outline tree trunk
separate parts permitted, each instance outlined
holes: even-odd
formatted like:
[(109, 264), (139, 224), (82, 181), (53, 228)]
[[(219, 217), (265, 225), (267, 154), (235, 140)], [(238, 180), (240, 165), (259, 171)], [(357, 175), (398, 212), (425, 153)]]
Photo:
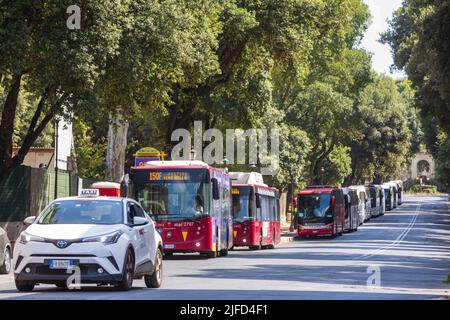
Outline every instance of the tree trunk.
[(18, 96), (19, 95), (22, 75), (17, 75), (13, 77), (13, 82), (9, 90), (4, 103), (1, 120), (0, 127), (0, 182), (13, 170), (10, 168), (12, 165), (12, 143), (14, 128), (14, 122), (16, 113)]
[(120, 182), (124, 174), (125, 160), (125, 155), (127, 143), (127, 134), (129, 125), (128, 121), (124, 120), (122, 116), (118, 115), (114, 116), (114, 118), (110, 115), (109, 127), (107, 140), (107, 150), (106, 161), (107, 169), (106, 176), (108, 180), (116, 182)]
[(52, 105), (39, 123), (39, 120), (42, 114), (50, 92), (49, 88), (47, 87), (41, 97), (34, 114), (30, 122), (28, 129), (18, 153), (13, 158), (12, 153), (12, 142), (14, 130), (14, 124), (18, 95), (20, 91), (20, 87), (21, 75), (15, 77), (14, 83), (8, 93), (4, 106), (0, 128), (0, 182), (7, 178), (12, 171), (18, 166), (21, 165), (30, 148), (51, 120), (52, 120), (57, 109), (61, 107), (68, 95), (64, 94)]

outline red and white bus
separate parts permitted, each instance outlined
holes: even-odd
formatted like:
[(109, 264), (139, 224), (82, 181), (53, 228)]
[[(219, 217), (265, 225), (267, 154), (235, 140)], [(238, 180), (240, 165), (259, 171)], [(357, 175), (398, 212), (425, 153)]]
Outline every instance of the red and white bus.
[(103, 181), (105, 182), (97, 182), (93, 183), (90, 187), (92, 189), (98, 189), (99, 191), (99, 195), (102, 196), (120, 197), (120, 184), (118, 183), (113, 182), (109, 182)]
[(300, 192), (297, 200), (298, 222), (298, 233), (299, 237), (310, 236), (320, 236), (327, 235), (333, 237), (337, 235), (341, 235), (345, 229), (345, 206), (343, 190), (332, 186), (324, 185), (326, 186), (310, 186)]
[(201, 161), (149, 161), (144, 165), (131, 168), (129, 176), (122, 183), (122, 190), (128, 190), (123, 196), (131, 197), (137, 200), (155, 221), (157, 229), (163, 240), (165, 255), (171, 255), (178, 252), (184, 253), (197, 252), (208, 257), (225, 256), (233, 244), (233, 230), (231, 208), (231, 182), (228, 173), (213, 167)]
[(248, 246), (250, 249), (257, 250), (264, 248), (274, 248), (280, 241), (280, 223), (279, 200), (279, 193), (277, 189), (269, 187), (263, 182), (262, 175), (256, 172), (231, 172), (230, 175), (232, 179), (233, 229), (233, 241), (234, 247), (243, 246)]

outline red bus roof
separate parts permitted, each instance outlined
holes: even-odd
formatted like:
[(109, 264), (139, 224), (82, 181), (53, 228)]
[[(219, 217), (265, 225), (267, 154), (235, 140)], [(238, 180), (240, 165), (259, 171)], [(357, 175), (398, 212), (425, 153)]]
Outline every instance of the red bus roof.
[(328, 187), (318, 187), (316, 188), (312, 187), (304, 189), (299, 192), (299, 195), (304, 194), (304, 195), (313, 194), (329, 194), (335, 189), (337, 188), (333, 187), (330, 187), (326, 186)]

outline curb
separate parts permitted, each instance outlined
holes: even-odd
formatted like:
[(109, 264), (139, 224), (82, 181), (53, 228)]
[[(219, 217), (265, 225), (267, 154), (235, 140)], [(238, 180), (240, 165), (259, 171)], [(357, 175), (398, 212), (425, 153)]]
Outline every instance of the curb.
[(294, 242), (296, 235), (292, 233), (286, 233), (288, 234), (283, 234), (279, 237), (281, 238), (280, 240), (280, 244)]

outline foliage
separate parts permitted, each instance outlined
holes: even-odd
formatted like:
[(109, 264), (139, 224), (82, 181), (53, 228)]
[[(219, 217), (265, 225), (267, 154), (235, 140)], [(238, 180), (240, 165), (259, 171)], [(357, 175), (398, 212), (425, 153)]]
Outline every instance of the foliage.
[(436, 174), (439, 185), (441, 185), (443, 190), (450, 191), (450, 156), (449, 158), (450, 152), (450, 139), (447, 134), (442, 132), (438, 137), (439, 144), (438, 151), (436, 159)]
[(397, 68), (405, 69), (417, 92), (421, 109), (424, 114), (430, 113), (435, 114), (440, 124), (446, 131), (450, 133), (450, 106), (449, 102), (450, 96), (450, 66), (449, 62), (450, 50), (448, 43), (450, 43), (450, 2), (439, 0), (408, 0), (398, 9), (390, 23), (390, 29), (383, 36), (383, 41), (391, 45), (394, 53), (394, 61)]
[[(72, 110), (85, 106), (86, 98), (93, 96), (88, 92), (94, 87), (108, 56), (116, 53), (120, 31), (120, 18), (127, 8), (128, 1), (117, 2), (113, 0), (96, 1), (86, 0), (78, 3), (83, 13), (81, 30), (71, 30), (66, 27), (67, 8), (73, 2), (65, 0), (48, 0), (37, 3), (27, 0), (9, 1), (1, 0), (0, 6), (0, 80), (6, 91), (6, 97), (3, 102), (0, 129), (0, 180), (4, 179), (17, 165), (21, 164), (28, 151), (56, 114), (70, 115)], [(36, 103), (34, 111), (29, 113), (32, 117), (22, 141), (18, 154), (13, 157), (10, 152), (14, 134), (13, 125), (16, 119), (19, 95), (23, 90), (28, 93)]]
[(380, 182), (391, 178), (398, 177), (403, 166), (403, 162), (410, 149), (410, 133), (408, 128), (407, 109), (394, 81), (386, 76), (378, 76), (373, 83), (368, 85), (361, 93), (356, 105), (356, 113), (354, 119), (361, 135), (350, 142), (352, 162), (352, 175), (347, 179), (346, 184), (359, 183), (367, 179)]
[[(0, 75), (5, 91), (3, 101), (6, 107), (6, 95), (14, 92), (14, 80), (20, 80), (16, 106), (8, 106), (13, 112), (16, 125), (13, 141), (39, 144), (37, 137), (42, 135), (44, 144), (47, 136), (41, 134), (55, 114), (63, 113), (68, 117), (74, 117), (75, 147), (80, 175), (103, 178), (104, 162), (109, 115), (124, 114), (130, 123), (125, 166), (131, 166), (133, 153), (142, 146), (152, 146), (170, 153), (172, 131), (178, 128), (192, 129), (193, 120), (202, 120), (204, 129), (266, 128), (280, 130), (280, 170), (271, 182), (281, 188), (287, 184), (302, 186), (309, 183), (325, 183), (342, 184), (345, 177), (356, 180), (397, 175), (406, 157), (419, 147), (422, 136), (414, 108), (413, 89), (408, 82), (396, 84), (386, 77), (378, 77), (371, 69), (371, 56), (358, 46), (370, 19), (368, 8), (361, 0), (309, 0), (281, 1), (193, 0), (83, 1), (79, 4), (83, 13), (82, 29), (77, 31), (65, 29), (65, 9), (69, 3), (63, 0), (46, 0), (35, 8), (29, 1), (21, 0), (8, 7), (0, 0), (0, 54), (7, 58), (0, 62)], [(41, 130), (28, 132), (26, 124), (34, 114), (43, 125)], [(8, 133), (5, 124), (0, 130), (0, 136), (7, 140)], [(230, 170), (247, 170), (248, 166), (232, 165)], [(409, 131), (413, 132), (413, 148), (409, 149)], [(43, 107), (40, 111), (37, 107), (41, 100)]]
[(382, 40), (393, 48), (395, 67), (406, 71), (416, 93), (417, 106), (420, 108), (425, 141), (428, 149), (436, 159), (441, 181), (450, 181), (450, 173), (446, 170), (448, 154), (447, 144), (440, 137), (442, 131), (449, 135), (450, 131), (450, 65), (449, 61), (450, 53), (450, 38), (450, 2), (439, 0), (408, 0), (398, 9), (390, 23), (390, 29), (382, 36)]
[(100, 138), (98, 141), (93, 141), (93, 130), (86, 125), (86, 123), (79, 119), (74, 119), (73, 130), (74, 139), (76, 154), (77, 174), (82, 177), (86, 177), (98, 179), (104, 179), (106, 166), (105, 162), (106, 152), (106, 146), (105, 137)]
[(345, 178), (350, 175), (352, 171), (351, 164), (350, 148), (342, 145), (337, 145), (328, 156), (324, 159), (323, 165), (324, 171), (322, 175), (323, 183), (339, 186), (341, 186)]
[(309, 152), (310, 148), (310, 142), (306, 133), (295, 126), (284, 124), (280, 129), (281, 136), (280, 137), (280, 170), (275, 177), (274, 182), (279, 188), (289, 184), (298, 185), (302, 183), (306, 178), (305, 171), (307, 160), (306, 156)]

